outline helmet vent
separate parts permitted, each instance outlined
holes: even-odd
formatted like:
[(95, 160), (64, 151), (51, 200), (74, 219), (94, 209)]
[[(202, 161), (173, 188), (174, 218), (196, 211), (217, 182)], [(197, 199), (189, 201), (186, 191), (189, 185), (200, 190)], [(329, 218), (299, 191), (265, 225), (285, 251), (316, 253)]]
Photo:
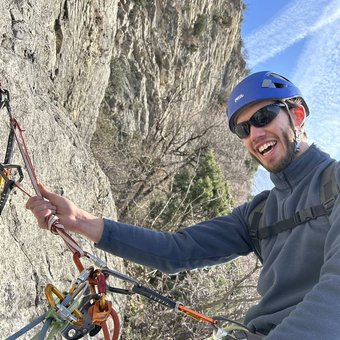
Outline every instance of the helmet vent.
[(287, 86), (287, 84), (276, 82), (274, 82), (270, 79), (264, 79), (262, 83), (262, 88), (286, 88)]
[(275, 73), (270, 73), (269, 76), (275, 78), (276, 78), (282, 81), (289, 81), (288, 79), (282, 76)]
[(275, 83), (273, 83), (276, 88), (287, 88), (287, 84), (277, 83), (273, 82)]

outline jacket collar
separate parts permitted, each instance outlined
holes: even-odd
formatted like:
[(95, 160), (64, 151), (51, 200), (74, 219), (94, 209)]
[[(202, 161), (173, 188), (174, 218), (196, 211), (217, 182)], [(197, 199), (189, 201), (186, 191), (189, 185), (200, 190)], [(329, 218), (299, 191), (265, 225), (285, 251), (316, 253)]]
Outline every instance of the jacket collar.
[(308, 174), (312, 172), (319, 164), (327, 160), (331, 161), (330, 160), (330, 156), (319, 149), (316, 145), (312, 144), (300, 157), (292, 161), (285, 169), (280, 172), (276, 173), (271, 173), (270, 177), (276, 188), (281, 190), (294, 187)]

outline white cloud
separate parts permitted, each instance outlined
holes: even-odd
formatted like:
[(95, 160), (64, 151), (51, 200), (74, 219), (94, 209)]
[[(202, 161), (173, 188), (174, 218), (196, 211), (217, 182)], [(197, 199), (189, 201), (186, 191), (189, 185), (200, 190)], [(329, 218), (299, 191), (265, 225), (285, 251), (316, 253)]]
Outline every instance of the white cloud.
[[(311, 36), (305, 46), (304, 50), (300, 56), (292, 79), (301, 89), (310, 107), (311, 115), (306, 124), (311, 140), (328, 152), (335, 158), (340, 160), (340, 117), (339, 119), (340, 90), (340, 20), (336, 20), (330, 25), (328, 25)], [(339, 1), (332, 3), (323, 10), (321, 21), (339, 8)]]
[[(251, 69), (256, 65), (267, 60), (283, 51), (293, 44), (314, 33), (326, 26), (340, 19), (340, 0), (334, 0), (330, 2), (329, 0), (296, 0), (291, 2), (276, 16), (267, 24), (244, 39), (245, 44), (248, 57), (248, 65)], [(327, 15), (319, 16), (325, 12), (325, 8), (332, 8), (332, 10), (327, 10)]]

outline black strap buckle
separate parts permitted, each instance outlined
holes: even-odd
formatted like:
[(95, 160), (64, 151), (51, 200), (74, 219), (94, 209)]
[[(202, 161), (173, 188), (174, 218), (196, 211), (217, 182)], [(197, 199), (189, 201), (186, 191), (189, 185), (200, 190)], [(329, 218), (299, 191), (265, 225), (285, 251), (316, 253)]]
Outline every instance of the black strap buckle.
[(259, 236), (258, 229), (251, 229), (250, 231), (249, 229), (249, 234), (251, 239), (258, 239)]
[(306, 209), (296, 212), (294, 216), (294, 221), (296, 225), (301, 224), (308, 221), (316, 218), (315, 214), (314, 213), (313, 209), (309, 208), (310, 209)]

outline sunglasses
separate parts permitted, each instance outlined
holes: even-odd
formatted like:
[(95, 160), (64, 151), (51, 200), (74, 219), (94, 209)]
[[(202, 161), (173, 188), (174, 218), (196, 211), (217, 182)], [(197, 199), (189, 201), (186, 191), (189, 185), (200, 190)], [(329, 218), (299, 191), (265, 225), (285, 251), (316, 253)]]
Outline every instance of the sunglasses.
[(235, 125), (233, 131), (238, 137), (242, 139), (247, 137), (250, 133), (251, 124), (256, 127), (263, 127), (273, 121), (277, 116), (282, 108), (286, 108), (286, 105), (283, 103), (272, 103), (256, 111), (248, 121), (245, 121)]

